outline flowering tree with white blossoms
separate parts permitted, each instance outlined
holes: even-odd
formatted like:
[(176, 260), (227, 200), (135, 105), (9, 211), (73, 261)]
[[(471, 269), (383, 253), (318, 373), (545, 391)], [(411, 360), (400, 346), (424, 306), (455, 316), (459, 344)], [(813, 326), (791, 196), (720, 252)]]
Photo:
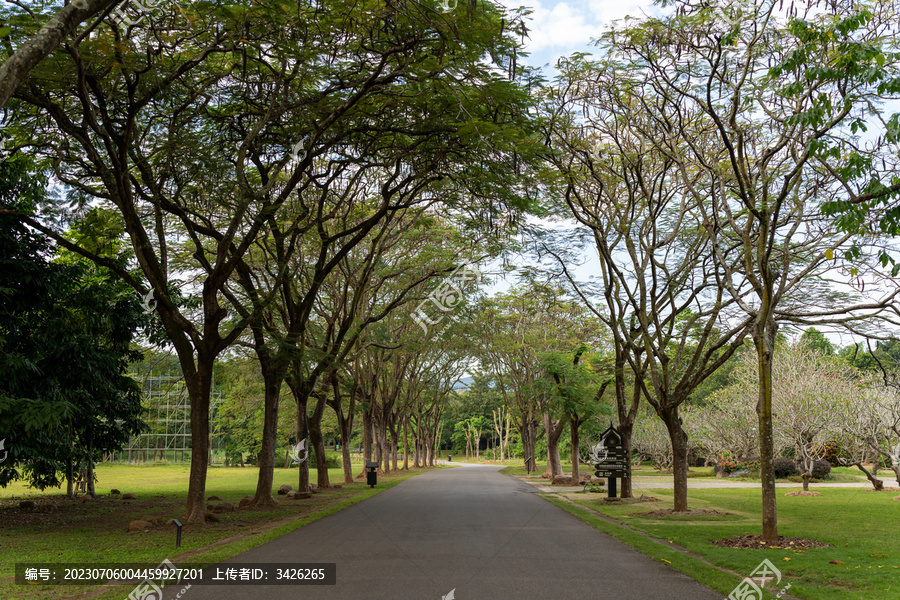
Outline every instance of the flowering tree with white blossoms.
[(727, 456), (742, 462), (758, 456), (759, 441), (757, 425), (757, 417), (754, 407), (755, 398), (752, 389), (742, 391), (737, 388), (727, 388), (711, 395), (707, 403), (701, 408), (697, 409), (698, 415), (692, 422), (691, 436), (699, 448), (703, 449), (709, 463)]
[[(863, 386), (855, 370), (838, 359), (821, 355), (802, 344), (785, 344), (780, 348), (773, 365), (773, 407), (776, 448), (793, 447), (805, 490), (807, 490), (815, 462), (824, 457), (826, 449), (825, 442), (837, 437), (844, 407), (858, 396)], [(753, 402), (758, 386), (755, 357), (748, 353), (734, 370), (734, 383), (716, 394), (711, 405), (703, 410), (713, 412), (705, 421), (704, 443), (714, 446), (718, 442), (723, 452), (730, 450), (734, 454), (748, 451), (752, 431), (739, 432), (742, 424), (749, 429)]]
[(825, 442), (837, 433), (841, 408), (859, 393), (860, 383), (853, 368), (842, 364), (837, 359), (826, 357), (799, 344), (784, 347), (774, 362), (773, 377), (775, 383), (773, 401), (775, 416), (775, 434), (777, 443), (783, 446), (792, 445), (796, 452), (795, 457), (803, 482), (803, 490), (807, 491), (816, 461), (824, 457), (826, 450)]
[(886, 457), (890, 462), (891, 468), (900, 486), (900, 394), (897, 389), (872, 381), (841, 407), (839, 418), (839, 443), (841, 451), (839, 458), (843, 464), (856, 466), (863, 471), (876, 490), (883, 490), (883, 482), (864, 466), (863, 462), (870, 459), (874, 462)]
[(877, 470), (867, 468), (866, 463), (878, 459), (878, 452), (873, 449), (870, 443), (882, 430), (879, 420), (875, 415), (874, 404), (883, 401), (878, 390), (871, 387), (863, 387), (853, 399), (841, 406), (837, 435), (834, 440), (838, 447), (838, 461), (845, 466), (855, 466), (864, 472), (876, 491), (883, 490), (884, 482), (876, 476)]

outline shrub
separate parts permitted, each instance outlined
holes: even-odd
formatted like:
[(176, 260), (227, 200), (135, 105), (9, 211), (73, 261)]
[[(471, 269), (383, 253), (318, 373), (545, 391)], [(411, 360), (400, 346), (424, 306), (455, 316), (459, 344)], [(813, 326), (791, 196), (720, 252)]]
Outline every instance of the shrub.
[(752, 472), (758, 472), (760, 469), (760, 462), (758, 458), (741, 461), (729, 458), (723, 458), (718, 461), (715, 467), (714, 472), (724, 471), (725, 474), (730, 474), (736, 471), (743, 470), (748, 470)]
[[(831, 470), (831, 464), (826, 459), (818, 459), (813, 464), (811, 478), (819, 480), (828, 478)], [(800, 470), (798, 466), (795, 473), (800, 474)]]
[(725, 474), (729, 474), (739, 469), (737, 468), (738, 461), (728, 458), (723, 458), (718, 461), (714, 469), (714, 472), (724, 472)]
[(831, 469), (831, 463), (827, 460), (822, 459), (815, 461), (812, 472), (812, 477), (819, 479), (824, 479), (829, 477)]
[(798, 475), (799, 472), (797, 466), (794, 461), (788, 458), (774, 458), (774, 472), (776, 478), (786, 478)]
[(601, 484), (597, 483), (590, 483), (585, 486), (583, 491), (590, 493), (601, 493), (607, 491), (605, 487)]
[(833, 466), (840, 466), (840, 462), (839, 458), (840, 452), (840, 446), (834, 441), (830, 441), (824, 444), (823, 444), (816, 448), (816, 451), (821, 454), (823, 459), (828, 461)]

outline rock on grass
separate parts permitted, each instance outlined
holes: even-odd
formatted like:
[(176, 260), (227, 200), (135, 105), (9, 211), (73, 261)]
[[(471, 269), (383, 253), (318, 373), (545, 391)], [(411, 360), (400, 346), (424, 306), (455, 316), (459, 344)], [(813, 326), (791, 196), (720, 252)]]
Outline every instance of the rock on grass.
[(214, 504), (210, 510), (213, 513), (235, 512), (235, 506), (229, 502), (223, 502), (225, 501)]

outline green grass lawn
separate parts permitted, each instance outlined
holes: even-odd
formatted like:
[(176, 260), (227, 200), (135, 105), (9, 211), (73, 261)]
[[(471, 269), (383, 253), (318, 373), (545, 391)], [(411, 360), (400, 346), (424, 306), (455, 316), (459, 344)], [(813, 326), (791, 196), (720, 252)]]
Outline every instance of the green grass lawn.
[[(185, 562), (210, 564), (266, 542), (305, 524), (363, 500), (423, 470), (379, 475), (379, 485), (372, 490), (358, 478), (354, 484), (344, 485), (342, 469), (329, 469), (331, 484), (343, 484), (341, 489), (325, 489), (305, 500), (289, 500), (281, 496), (277, 507), (248, 509), (220, 514), (221, 523), (184, 526), (181, 548), (175, 549), (175, 528), (164, 521), (182, 514), (186, 497), (189, 467), (185, 465), (151, 465), (143, 466), (104, 464), (97, 467), (97, 498), (86, 502), (68, 500), (59, 490), (37, 491), (17, 482), (0, 491), (0, 598), (7, 600), (57, 599), (99, 589), (96, 599), (101, 600), (125, 598), (134, 586), (99, 587), (83, 586), (16, 585), (14, 581), (14, 565), (18, 562), (71, 563), (138, 563), (155, 566), (167, 558), (177, 566)], [(208, 473), (206, 495), (217, 495), (237, 506), (242, 496), (255, 492), (258, 473), (256, 468), (212, 467)], [(127, 532), (128, 523), (145, 515), (157, 516), (163, 521), (146, 532)], [(297, 469), (275, 469), (274, 490), (283, 484), (297, 485)], [(137, 500), (127, 501), (112, 497), (101, 497), (112, 488), (137, 494)], [(35, 511), (18, 509), (19, 501), (26, 498), (37, 502)], [(208, 547), (227, 538), (229, 543)], [(361, 471), (361, 465), (354, 465), (354, 474)], [(58, 510), (46, 512), (51, 504)]]
[[(822, 481), (829, 483), (858, 483), (867, 481), (861, 471), (855, 467), (833, 467), (829, 478)], [(671, 473), (660, 472), (649, 463), (632, 466), (632, 476), (671, 477)], [(503, 461), (508, 467), (503, 469), (503, 473), (515, 476), (526, 476), (527, 472), (522, 465), (521, 459)], [(716, 478), (713, 467), (691, 467), (688, 474), (689, 479)], [(732, 481), (760, 483), (759, 474), (750, 474), (735, 478), (728, 478)], [(884, 481), (886, 486), (898, 485), (896, 480), (892, 479), (892, 473), (882, 471), (880, 477)], [(800, 478), (788, 479), (776, 479), (777, 483), (800, 483)], [(592, 473), (594, 469), (589, 465), (580, 465), (580, 473)], [(538, 471), (533, 471), (532, 475), (539, 475), (544, 472), (546, 463), (538, 463)], [(563, 463), (562, 468), (565, 473), (569, 473), (571, 469), (571, 463)], [(464, 456), (460, 459), (453, 457), (455, 461), (465, 462)], [(501, 464), (496, 462), (491, 464)]]
[[(640, 491), (644, 494), (660, 498), (659, 503), (605, 504), (597, 498), (576, 494), (564, 495), (578, 505), (596, 510), (637, 531), (630, 531), (565, 501), (556, 493), (543, 496), (603, 531), (664, 562), (726, 595), (766, 557), (782, 571), (781, 587), (791, 583), (789, 594), (799, 598), (815, 600), (851, 600), (900, 597), (900, 537), (896, 532), (896, 523), (900, 517), (900, 500), (894, 500), (896, 492), (872, 492), (862, 489), (818, 489), (823, 497), (785, 497), (784, 493), (792, 490), (779, 488), (778, 499), (779, 533), (784, 536), (812, 539), (831, 544), (829, 548), (801, 551), (784, 548), (762, 550), (725, 548), (711, 545), (712, 540), (748, 534), (758, 534), (761, 530), (760, 491), (753, 489), (704, 489), (689, 491), (690, 508), (719, 510), (728, 516), (648, 517), (637, 514), (672, 507), (672, 493), (666, 490)], [(733, 573), (724, 572), (698, 559), (652, 540), (638, 532), (676, 544)]]

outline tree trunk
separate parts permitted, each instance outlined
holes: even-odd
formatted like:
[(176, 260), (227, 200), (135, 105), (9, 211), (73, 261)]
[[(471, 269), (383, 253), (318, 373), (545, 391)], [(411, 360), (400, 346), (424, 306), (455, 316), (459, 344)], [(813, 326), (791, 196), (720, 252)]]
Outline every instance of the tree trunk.
[(342, 455), (342, 463), (344, 479), (344, 484), (351, 484), (353, 480), (350, 451), (349, 445), (352, 434), (352, 427), (357, 389), (355, 385), (351, 388), (349, 395), (349, 403), (347, 416), (344, 416), (344, 412), (342, 404), (342, 395), (340, 389), (340, 380), (336, 377), (332, 377), (332, 387), (333, 393), (331, 405), (335, 412), (338, 423), (340, 435)]
[(535, 434), (536, 430), (534, 421), (530, 420), (523, 416), (521, 421), (516, 420), (516, 426), (519, 431), (522, 440), (523, 450), (524, 468), (529, 472), (533, 472), (537, 470), (535, 452)]
[(383, 412), (377, 422), (377, 429), (376, 433), (379, 446), (379, 454), (380, 458), (379, 463), (381, 469), (383, 473), (388, 474), (390, 471), (390, 452), (388, 438), (386, 418)]
[[(298, 390), (294, 395), (297, 406), (297, 417), (296, 438), (298, 443), (304, 439), (308, 440), (309, 434), (307, 411), (308, 396)], [(297, 490), (300, 492), (308, 492), (310, 488), (309, 485), (309, 459), (301, 461), (298, 467), (298, 486)], [(309, 454), (309, 443), (307, 443), (307, 458)]]
[[(615, 369), (614, 378), (616, 405), (618, 420), (618, 429), (626, 457), (630, 459), (632, 451), (633, 428), (635, 419), (640, 402), (641, 394), (640, 386), (633, 386), (632, 396), (629, 402), (626, 390), (625, 366), (626, 360), (620, 339), (616, 343), (616, 353), (614, 365)], [(621, 478), (621, 484), (620, 497), (625, 498), (633, 498), (632, 478)], [(643, 378), (643, 371), (635, 376)]]
[(209, 445), (209, 420), (210, 398), (214, 358), (202, 350), (197, 352), (196, 372), (184, 367), (194, 366), (182, 363), (186, 386), (190, 401), (191, 451), (191, 463), (186, 508), (181, 520), (185, 523), (203, 523), (205, 518), (205, 487), (208, 467)]
[[(633, 427), (633, 421), (627, 421), (624, 423), (620, 422), (618, 430), (620, 434), (625, 457), (630, 461), (632, 445)], [(632, 481), (632, 477), (620, 478), (620, 498), (633, 498)]]
[(351, 462), (350, 445), (350, 441), (352, 433), (352, 425), (351, 416), (341, 420), (339, 424), (341, 437), (342, 457), (342, 462), (344, 478), (344, 483), (349, 484), (353, 482), (353, 478)]
[(363, 412), (363, 454), (364, 462), (371, 462), (372, 460), (373, 447), (371, 434), (372, 426), (371, 409), (370, 409)]
[(580, 459), (579, 454), (579, 422), (577, 418), (570, 419), (571, 452), (572, 466), (572, 485), (578, 485), (580, 481), (579, 466)]
[(669, 434), (673, 455), (673, 492), (674, 499), (673, 510), (678, 511), (688, 511), (687, 484), (687, 456), (688, 450), (687, 435), (682, 426), (682, 421), (678, 414), (678, 406), (668, 409), (664, 409), (659, 413), (666, 426)]
[(93, 430), (89, 427), (87, 438), (87, 446), (86, 475), (86, 493), (93, 498), (95, 495), (94, 479), (93, 438)]
[[(767, 322), (758, 322), (754, 328), (753, 339), (758, 354), (759, 393), (757, 411), (759, 421), (760, 461), (762, 485), (762, 540), (775, 542), (778, 538), (774, 457), (775, 453), (772, 411), (773, 389), (772, 364), (777, 326), (770, 316)], [(761, 315), (767, 315), (770, 298), (762, 298)]]
[(413, 429), (412, 433), (413, 437), (413, 442), (414, 460), (413, 467), (418, 469), (421, 465), (420, 464), (421, 435), (419, 429), (420, 429), (419, 424), (421, 420), (420, 416), (413, 425)]
[(330, 483), (325, 453), (324, 439), (321, 430), (321, 421), (326, 403), (326, 395), (320, 392), (316, 397), (316, 403), (312, 417), (309, 421), (309, 428), (310, 446), (314, 448), (316, 458), (317, 480), (317, 485), (320, 489), (329, 488)]
[(404, 417), (403, 422), (404, 450), (403, 466), (403, 470), (409, 470), (409, 448), (408, 425), (408, 417)]
[(70, 500), (74, 499), (74, 474), (73, 461), (71, 455), (67, 458), (66, 465), (67, 492), (67, 496)]
[(882, 480), (877, 478), (874, 473), (874, 468), (872, 473), (864, 467), (861, 462), (850, 463), (863, 471), (870, 483), (872, 484), (875, 491), (882, 491), (884, 486)]
[(551, 475), (551, 480), (555, 477), (562, 476), (561, 462), (559, 452), (559, 442), (564, 426), (559, 420), (555, 422), (552, 421), (547, 413), (543, 415), (545, 432), (547, 439), (548, 467), (547, 468)]
[(891, 468), (894, 473), (899, 487), (900, 485), (900, 464), (894, 463), (891, 466)]
[(285, 373), (283, 369), (276, 368), (269, 357), (264, 355), (268, 351), (264, 348), (258, 351), (258, 357), (262, 371), (264, 383), (264, 417), (262, 443), (260, 452), (258, 481), (254, 499), (250, 502), (250, 506), (272, 506), (278, 504), (272, 493), (277, 440), (278, 414), (282, 381)]
[(398, 429), (392, 418), (390, 423), (391, 445), (391, 467), (394, 472), (398, 470), (397, 450), (399, 446), (399, 436)]
[(381, 441), (377, 425), (377, 422), (373, 414), (372, 431), (371, 433), (372, 439), (374, 456), (373, 454), (373, 462), (377, 463), (380, 470), (381, 466), (383, 451)]

